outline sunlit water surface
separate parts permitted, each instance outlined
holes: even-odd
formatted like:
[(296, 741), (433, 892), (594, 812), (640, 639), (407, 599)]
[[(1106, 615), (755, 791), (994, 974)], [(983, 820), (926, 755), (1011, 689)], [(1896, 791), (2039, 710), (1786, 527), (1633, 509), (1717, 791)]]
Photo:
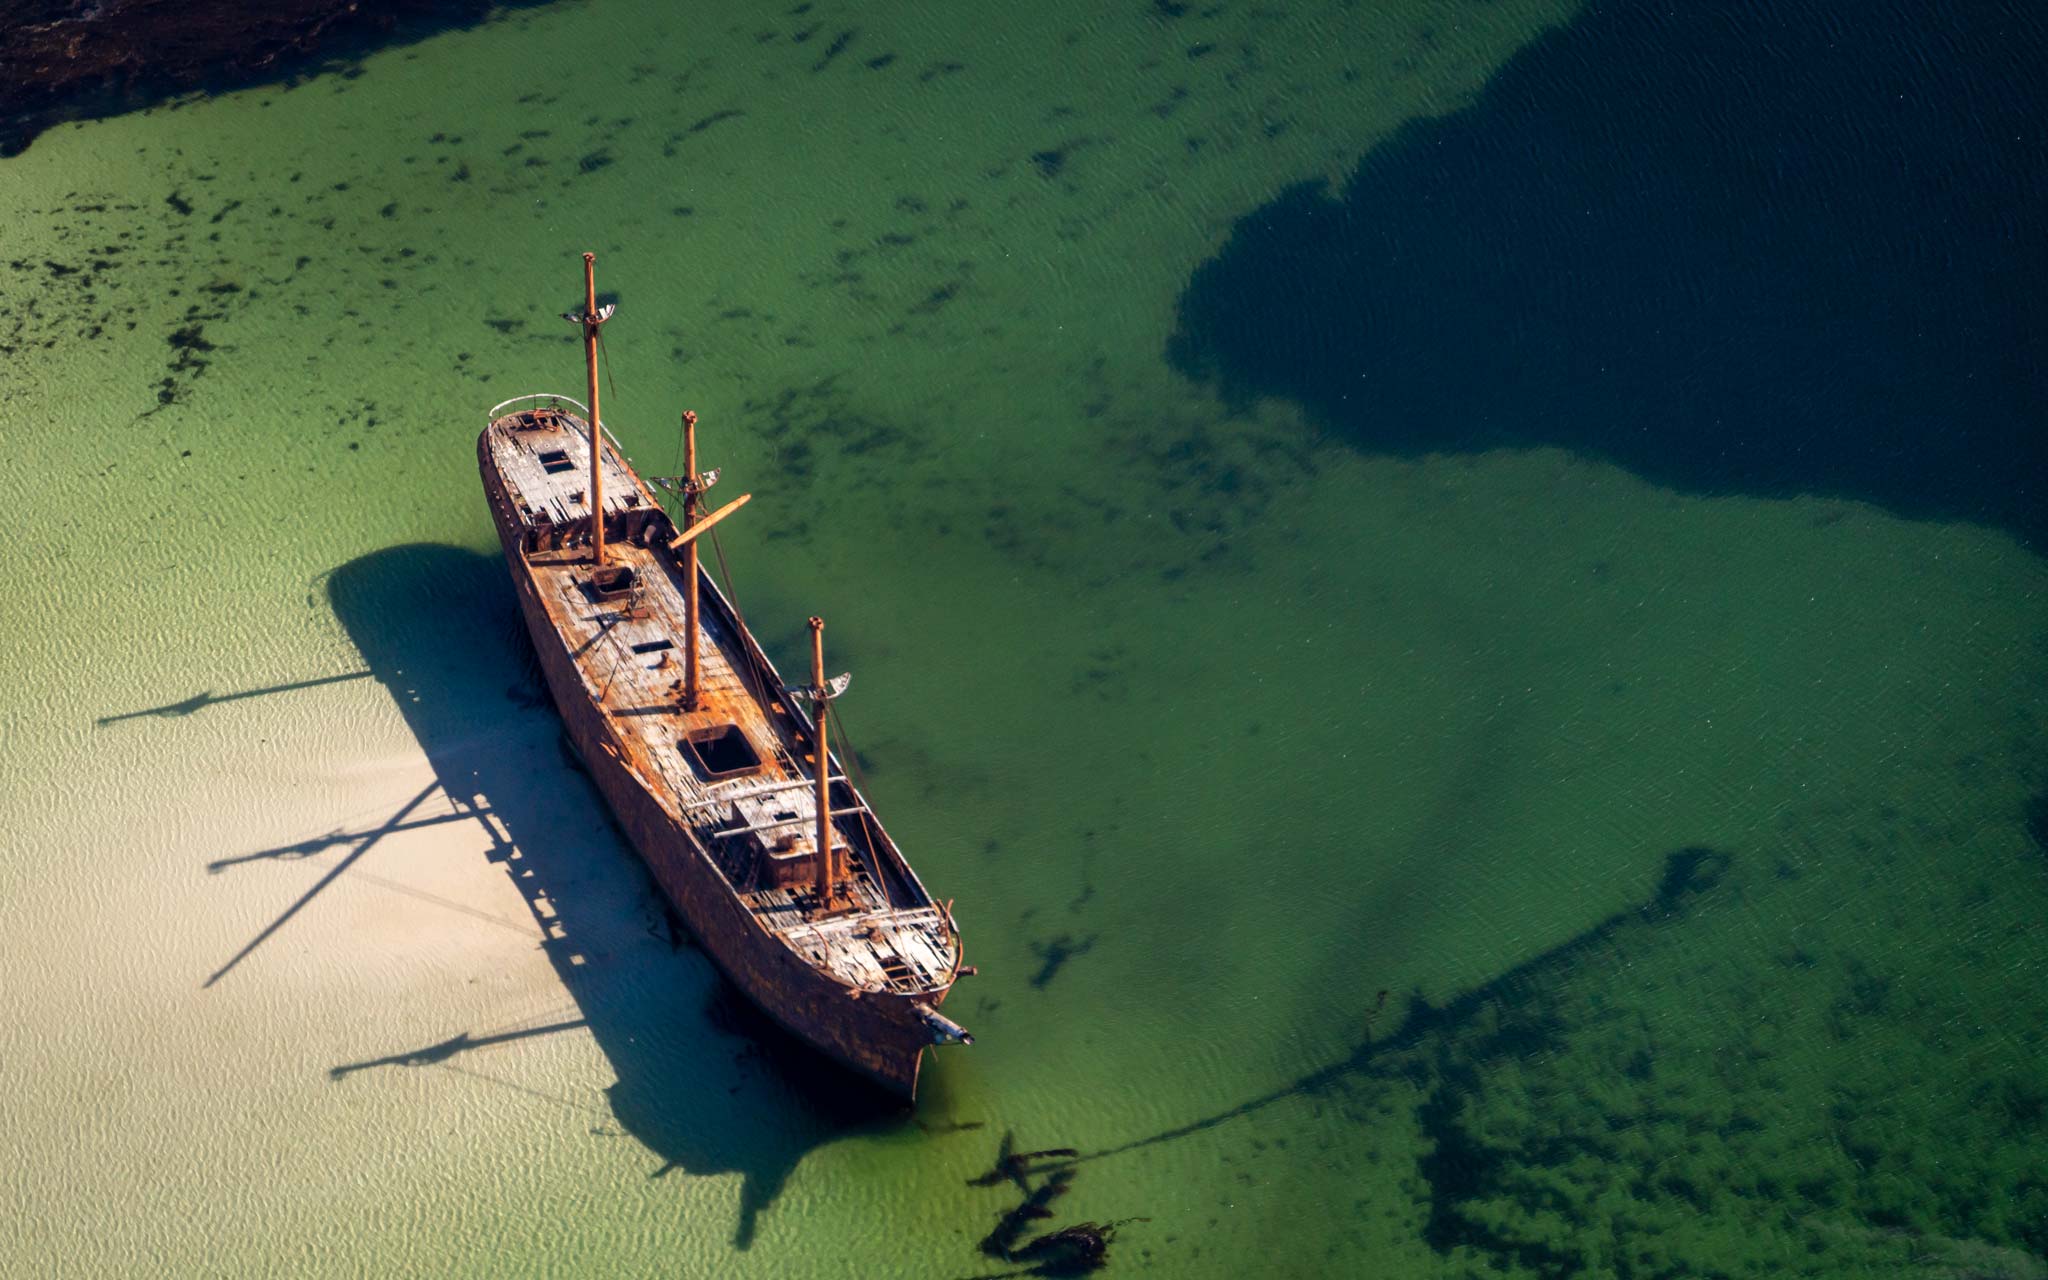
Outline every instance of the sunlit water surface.
[[(396, 48), (320, 77), (54, 131), (0, 168), (0, 488), (7, 495), (0, 1067), (9, 1274), (978, 1275), (1027, 1268), (981, 1248), (1026, 1188), (988, 1175), (1002, 1150), (1073, 1149), (1026, 1178), (1071, 1181), (1011, 1242), (1082, 1221), (1117, 1223), (1110, 1268), (1173, 1275), (2048, 1274), (2044, 741), (2048, 598), (2039, 533), (2039, 328), (2017, 291), (2039, 249), (2040, 142), (2006, 144), (2039, 23), (2014, 15), (1925, 32), (1895, 13), (1652, 20), (1630, 6), (1402, 1), (1371, 10), (1087, 3), (1030, 7), (554, 5)], [(485, 408), (511, 394), (581, 386), (570, 308), (585, 247), (612, 296), (605, 416), (648, 473), (675, 469), (677, 413), (700, 411), (705, 459), (756, 503), (720, 531), (741, 606), (778, 656), (822, 613), (871, 795), (928, 884), (955, 907), (979, 971), (947, 1004), (979, 1042), (935, 1056), (915, 1115), (875, 1111), (772, 1041), (670, 928), (630, 853), (560, 749), (495, 550), (472, 452)], [(1935, 153), (1957, 163), (1889, 193), (1886, 173)], [(1877, 117), (1895, 82), (1920, 100)]]

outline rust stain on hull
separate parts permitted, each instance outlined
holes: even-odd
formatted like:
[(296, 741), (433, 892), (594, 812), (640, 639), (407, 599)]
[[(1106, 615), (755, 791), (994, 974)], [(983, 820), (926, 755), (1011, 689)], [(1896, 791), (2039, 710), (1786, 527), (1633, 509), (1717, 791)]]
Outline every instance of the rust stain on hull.
[[(738, 988), (784, 1028), (830, 1057), (907, 1099), (913, 1098), (925, 1048), (972, 1038), (937, 1011), (963, 967), (952, 910), (928, 894), (835, 756), (814, 760), (815, 729), (800, 700), (814, 691), (786, 685), (711, 577), (699, 570), (701, 693), (693, 707), (683, 695), (687, 559), (672, 547), (678, 528), (613, 443), (601, 447), (604, 565), (593, 565), (589, 427), (580, 404), (565, 397), (534, 396), (500, 405), (477, 442), (480, 472), (525, 622), (570, 741), (657, 882), (707, 953)], [(828, 779), (829, 866), (841, 874), (827, 903), (817, 901), (818, 768)]]

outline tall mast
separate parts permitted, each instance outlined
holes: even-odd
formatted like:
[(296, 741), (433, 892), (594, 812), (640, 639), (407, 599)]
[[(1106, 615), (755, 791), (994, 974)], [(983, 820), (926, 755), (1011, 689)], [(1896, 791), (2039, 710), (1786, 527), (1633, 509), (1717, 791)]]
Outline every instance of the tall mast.
[(815, 742), (816, 812), (817, 821), (815, 867), (819, 914), (829, 914), (837, 907), (836, 886), (831, 845), (830, 803), (829, 799), (830, 771), (827, 736), (830, 702), (824, 671), (822, 641), (823, 619), (813, 615), (809, 620), (812, 636)]
[[(699, 569), (697, 539), (693, 539), (686, 545), (685, 586), (686, 637), (686, 670), (683, 709), (693, 711), (697, 709), (700, 694), (699, 615)], [(698, 471), (695, 428), (697, 417), (694, 411), (685, 411), (682, 416), (685, 448), (684, 493), (684, 529), (696, 524), (700, 494), (703, 488)]]
[(586, 310), (582, 320), (585, 336), (589, 414), (590, 486), (590, 504), (592, 527), (593, 568), (602, 568), (605, 560), (604, 516), (602, 481), (602, 432), (599, 405), (598, 350), (599, 328), (604, 318), (598, 313), (594, 280), (594, 253), (583, 253), (586, 275)]

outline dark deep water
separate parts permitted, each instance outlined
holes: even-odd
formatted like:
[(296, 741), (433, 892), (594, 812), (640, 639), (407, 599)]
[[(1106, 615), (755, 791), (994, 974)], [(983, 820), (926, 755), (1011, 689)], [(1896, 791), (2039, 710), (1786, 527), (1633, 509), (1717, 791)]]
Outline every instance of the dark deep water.
[(1407, 454), (1549, 444), (1601, 456), (1687, 493), (1829, 494), (1871, 501), (1906, 516), (2000, 525), (2039, 547), (2048, 533), (2044, 291), (2048, 263), (2048, 24), (2035, 4), (1896, 5), (1848, 10), (1818, 3), (1670, 5), (1600, 1), (1516, 54), (1466, 111), (1412, 123), (1364, 158), (1341, 193), (1300, 184), (1241, 221), (1224, 251), (1191, 278), (1169, 355), (1186, 374), (1216, 380), (1229, 395), (1292, 397), (1361, 449)]

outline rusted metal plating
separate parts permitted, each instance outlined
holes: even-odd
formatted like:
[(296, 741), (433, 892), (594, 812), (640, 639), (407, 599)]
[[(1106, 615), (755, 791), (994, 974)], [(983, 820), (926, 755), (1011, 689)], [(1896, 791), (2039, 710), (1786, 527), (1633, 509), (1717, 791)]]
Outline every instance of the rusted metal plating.
[[(748, 494), (705, 516), (698, 501), (711, 477), (695, 470), (677, 488), (686, 496), (681, 531), (610, 440), (597, 414), (565, 396), (519, 396), (498, 406), (478, 442), (479, 466), (529, 633), (571, 743), (667, 897), (719, 967), (770, 1016), (815, 1047), (906, 1097), (914, 1094), (923, 1051), (935, 1043), (967, 1043), (967, 1032), (936, 1012), (964, 968), (952, 906), (933, 899), (829, 750), (830, 705), (849, 678), (824, 678), (821, 622), (814, 622), (811, 682), (788, 686), (693, 554), (696, 539), (747, 502)], [(586, 344), (587, 371), (593, 331), (611, 312), (594, 310), (594, 269), (586, 258)], [(677, 639), (698, 667), (694, 699), (669, 662)], [(580, 549), (604, 539), (605, 563), (595, 564)]]

